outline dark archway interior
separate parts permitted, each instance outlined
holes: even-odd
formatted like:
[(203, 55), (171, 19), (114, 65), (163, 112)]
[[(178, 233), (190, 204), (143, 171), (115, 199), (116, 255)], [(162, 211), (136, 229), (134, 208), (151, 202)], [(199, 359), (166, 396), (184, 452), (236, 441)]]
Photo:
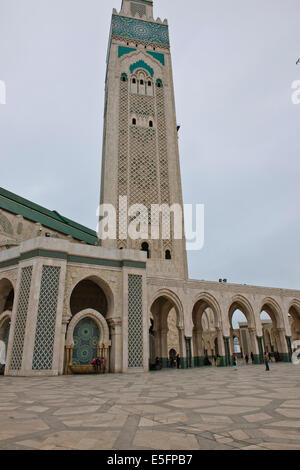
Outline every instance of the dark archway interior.
[(87, 279), (80, 282), (74, 289), (71, 296), (70, 303), (71, 312), (73, 316), (79, 312), (86, 309), (90, 308), (95, 310), (102, 314), (105, 318), (108, 311), (108, 304), (107, 299), (104, 292), (101, 287), (91, 280)]
[(12, 311), (13, 307), (14, 295), (14, 291), (12, 288), (9, 294), (6, 299), (4, 306), (4, 311), (8, 310), (11, 311)]

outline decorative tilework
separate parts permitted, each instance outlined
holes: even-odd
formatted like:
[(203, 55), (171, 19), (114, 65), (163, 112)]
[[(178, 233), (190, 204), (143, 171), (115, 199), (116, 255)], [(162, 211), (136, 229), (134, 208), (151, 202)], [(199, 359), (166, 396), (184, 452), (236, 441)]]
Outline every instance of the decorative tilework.
[(33, 359), (32, 370), (52, 370), (53, 352), (54, 340), (55, 334), (56, 314), (58, 293), (60, 269), (59, 267), (43, 266), (39, 300), (37, 321)]
[(142, 300), (142, 276), (136, 275), (129, 275), (128, 278), (128, 368), (139, 367), (143, 367), (143, 323)]
[(86, 365), (91, 364), (92, 359), (98, 357), (97, 351), (99, 340), (99, 329), (93, 319), (86, 317), (81, 320), (76, 326), (73, 333), (74, 347), (72, 359), (72, 365)]
[(150, 74), (152, 78), (154, 74), (154, 70), (146, 63), (142, 60), (139, 60), (139, 61), (135, 63), (130, 65), (130, 69), (131, 75), (134, 71), (135, 70), (139, 68), (142, 68), (146, 70), (150, 73)]
[(142, 4), (138, 3), (135, 3), (131, 2), (131, 12), (132, 16), (135, 16), (137, 12), (138, 13), (140, 17), (145, 16), (146, 14), (146, 6)]
[(169, 46), (169, 39), (168, 26), (166, 25), (143, 20), (130, 18), (117, 15), (112, 15), (112, 26), (111, 31), (112, 37), (117, 37), (137, 40), (148, 43), (152, 43), (161, 45), (165, 46)]
[(157, 60), (164, 66), (165, 66), (165, 58), (164, 54), (151, 51), (146, 51), (148, 54), (152, 56)]
[(136, 51), (136, 49), (135, 48), (131, 48), (122, 46), (119, 46), (118, 49), (118, 56), (119, 58), (134, 51)]
[(32, 275), (32, 266), (22, 269), (20, 285), (20, 289), (17, 310), (16, 316), (16, 320), (14, 332), (14, 336), (10, 369), (15, 370), (20, 370), (22, 363), (24, 342), (25, 332), (27, 317), (29, 298)]
[(6, 216), (0, 214), (0, 231), (2, 227), (2, 230), (6, 233), (12, 235), (13, 233), (13, 229), (11, 224), (7, 217), (4, 217)]

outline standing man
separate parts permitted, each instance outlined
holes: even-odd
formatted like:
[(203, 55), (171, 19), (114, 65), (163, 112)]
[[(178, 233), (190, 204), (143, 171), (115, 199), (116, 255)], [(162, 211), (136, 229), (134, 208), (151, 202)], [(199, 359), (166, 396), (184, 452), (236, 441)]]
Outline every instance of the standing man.
[(251, 352), (251, 356), (252, 364), (254, 364), (254, 356), (253, 352)]
[(249, 359), (248, 353), (247, 355), (246, 353), (245, 360), (247, 365), (248, 365)]
[(180, 369), (181, 361), (180, 355), (178, 354), (177, 353), (176, 359), (177, 365), (177, 369)]
[(269, 357), (267, 353), (265, 351), (264, 358), (264, 359), (266, 367), (266, 371), (270, 371), (269, 364)]

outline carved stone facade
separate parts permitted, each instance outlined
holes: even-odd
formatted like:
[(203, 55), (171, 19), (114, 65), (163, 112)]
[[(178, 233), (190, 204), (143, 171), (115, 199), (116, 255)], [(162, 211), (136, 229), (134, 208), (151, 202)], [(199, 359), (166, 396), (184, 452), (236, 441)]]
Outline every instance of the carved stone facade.
[[(188, 279), (185, 240), (177, 240), (172, 231), (170, 239), (132, 241), (127, 235), (103, 242), (101, 247), (94, 232), (54, 212), (36, 205), (0, 188), (0, 338), (6, 349), (5, 375), (32, 376), (95, 372), (91, 359), (99, 358), (101, 372), (147, 371), (160, 363), (168, 368), (170, 352), (180, 354), (182, 368), (203, 366), (207, 357), (218, 354), (220, 366), (231, 365), (236, 336), (244, 352), (252, 352), (256, 363), (263, 361), (263, 352), (269, 350), (278, 352), (282, 361), (290, 361), (293, 340), (300, 340), (300, 291), (200, 281)], [(172, 68), (167, 20), (154, 20), (152, 0), (123, 0), (120, 13), (113, 12), (106, 81), (102, 172), (101, 201), (119, 207), (119, 196), (127, 196), (129, 204), (144, 203), (148, 209), (153, 203), (178, 204), (182, 207), (182, 200)], [(238, 329), (234, 329), (231, 318), (238, 309), (248, 321)], [(269, 313), (270, 322), (261, 319), (261, 312)], [(121, 232), (127, 227), (121, 224), (117, 225)], [(147, 243), (147, 254), (143, 250), (142, 243)]]

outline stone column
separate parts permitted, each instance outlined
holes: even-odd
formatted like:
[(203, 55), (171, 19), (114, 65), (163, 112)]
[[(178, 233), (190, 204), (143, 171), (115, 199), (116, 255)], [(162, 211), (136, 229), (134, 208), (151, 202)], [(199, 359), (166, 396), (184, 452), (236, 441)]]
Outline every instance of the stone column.
[(121, 318), (113, 318), (107, 320), (110, 328), (110, 332), (112, 344), (111, 348), (110, 361), (110, 368), (111, 372), (118, 373), (122, 372), (122, 323)]
[(162, 363), (163, 367), (168, 367), (168, 340), (167, 342), (168, 329), (161, 329), (161, 355)]
[(289, 353), (288, 346), (286, 341), (285, 330), (284, 328), (277, 328), (278, 335), (280, 344), (280, 352), (279, 350), (280, 355), (280, 359), (284, 362), (289, 362)]
[(248, 331), (250, 339), (250, 349), (251, 349), (250, 353), (253, 352), (254, 358), (254, 363), (256, 364), (260, 364), (260, 354), (257, 339), (256, 333), (256, 329), (254, 328), (249, 328), (248, 326)]
[(194, 346), (194, 362), (196, 367), (203, 366), (203, 358), (204, 354), (203, 347), (202, 330), (197, 329), (193, 331), (193, 336), (194, 342), (193, 340)]
[(71, 318), (69, 315), (63, 315), (62, 321), (61, 334), (60, 348), (59, 361), (59, 375), (63, 375), (64, 373), (66, 357), (65, 356), (65, 342), (66, 336), (67, 326)]
[[(226, 359), (226, 356), (230, 355), (229, 344), (229, 338), (223, 337), (223, 333), (221, 328), (217, 327), (216, 329), (217, 333), (218, 344), (219, 356), (221, 356), (221, 364), (222, 366), (226, 366), (228, 361), (228, 356)], [(225, 350), (225, 339), (228, 340), (228, 351)]]

